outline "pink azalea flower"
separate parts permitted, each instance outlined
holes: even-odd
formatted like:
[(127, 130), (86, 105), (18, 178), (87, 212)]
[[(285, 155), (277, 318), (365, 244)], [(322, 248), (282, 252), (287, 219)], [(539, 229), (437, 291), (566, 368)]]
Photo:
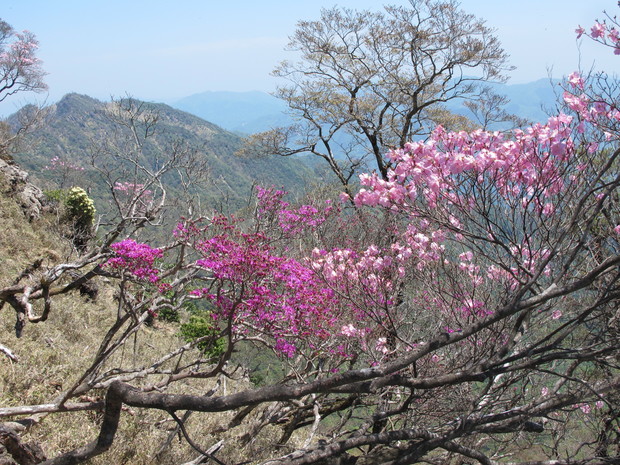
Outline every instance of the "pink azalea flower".
[(591, 36), (593, 39), (600, 38), (604, 37), (606, 29), (606, 28), (605, 24), (597, 22), (592, 26), (591, 31)]
[(577, 39), (582, 38), (580, 37), (584, 34), (585, 30), (583, 27), (579, 26), (575, 31), (575, 32), (577, 35)]
[(382, 337), (377, 339), (375, 347), (377, 351), (381, 352), (381, 353), (385, 354), (389, 353), (389, 350), (386, 345), (388, 340), (384, 337)]
[(568, 81), (571, 86), (575, 88), (582, 89), (584, 88), (584, 83), (583, 79), (579, 73), (577, 72), (572, 72), (568, 77)]
[(552, 215), (555, 209), (553, 204), (551, 203), (546, 203), (543, 208), (542, 213), (543, 215), (547, 216)]
[(358, 330), (351, 324), (347, 325), (343, 325), (341, 329), (341, 334), (348, 337), (355, 337), (358, 332)]

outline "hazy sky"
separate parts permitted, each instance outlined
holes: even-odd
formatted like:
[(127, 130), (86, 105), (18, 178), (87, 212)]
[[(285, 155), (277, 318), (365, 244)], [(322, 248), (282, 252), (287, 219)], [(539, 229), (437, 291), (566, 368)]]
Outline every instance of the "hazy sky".
[[(44, 62), (49, 88), (48, 103), (55, 102), (68, 92), (79, 92), (101, 99), (128, 94), (141, 99), (168, 102), (192, 94), (212, 90), (247, 91), (251, 90), (272, 91), (276, 81), (269, 74), (277, 63), (292, 55), (284, 50), (298, 20), (318, 18), (321, 8), (336, 5), (358, 9), (378, 9), (384, 4), (407, 5), (409, 0), (260, 0), (179, 0), (175, 1), (149, 0), (1, 0), (0, 17), (19, 30), (27, 29), (35, 33), (40, 42), (39, 56)], [(579, 66), (579, 56), (574, 30), (579, 23), (588, 29), (595, 18), (602, 18), (605, 9), (613, 15), (618, 13), (617, 0), (461, 0), (462, 9), (486, 20), (488, 26), (493, 27), (517, 69), (512, 75), (511, 83), (524, 83), (546, 77), (548, 68), (553, 67), (553, 77), (564, 76)], [(595, 58), (599, 67), (614, 72), (620, 63), (620, 58), (584, 41), (581, 50), (583, 67), (589, 67)], [(0, 105), (0, 114), (10, 113), (27, 101), (23, 94)]]

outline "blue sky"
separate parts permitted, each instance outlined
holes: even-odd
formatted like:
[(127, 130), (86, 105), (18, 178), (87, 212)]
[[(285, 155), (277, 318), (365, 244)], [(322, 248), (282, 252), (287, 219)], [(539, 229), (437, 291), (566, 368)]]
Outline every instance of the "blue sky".
[[(272, 91), (277, 81), (268, 74), (278, 62), (292, 56), (284, 50), (298, 20), (318, 18), (321, 8), (336, 5), (358, 9), (380, 9), (382, 4), (409, 5), (408, 0), (375, 1), (369, 0), (238, 0), (234, 1), (190, 0), (164, 1), (156, 0), (1, 0), (0, 17), (19, 30), (27, 29), (35, 33), (40, 42), (40, 57), (48, 74), (46, 81), (49, 86), (48, 103), (53, 103), (68, 92), (79, 92), (101, 99), (129, 94), (140, 99), (169, 102), (198, 92), (227, 90), (232, 91)], [(618, 13), (617, 0), (460, 0), (462, 9), (486, 20), (488, 26), (493, 27), (517, 69), (512, 74), (511, 83), (524, 83), (547, 77), (549, 67), (553, 69), (553, 77), (560, 77), (577, 68), (580, 60), (574, 30), (579, 23), (588, 29), (595, 18), (602, 18), (605, 9), (613, 15)], [(585, 41), (581, 45), (582, 67), (589, 68), (595, 59), (598, 67), (611, 71), (617, 70), (620, 58)], [(30, 98), (23, 94), (0, 105), (0, 114), (11, 113)]]

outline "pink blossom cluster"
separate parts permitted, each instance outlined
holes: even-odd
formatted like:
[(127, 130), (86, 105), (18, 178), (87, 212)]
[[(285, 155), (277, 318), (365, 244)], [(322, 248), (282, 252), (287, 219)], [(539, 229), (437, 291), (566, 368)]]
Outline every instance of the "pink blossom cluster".
[[(370, 245), (366, 251), (358, 253), (350, 249), (334, 249), (330, 251), (315, 248), (309, 261), (311, 268), (318, 274), (332, 287), (339, 289), (346, 289), (351, 296), (356, 291), (364, 296), (371, 296), (379, 302), (384, 302), (386, 293), (392, 288), (392, 279), (388, 271), (392, 265), (392, 259), (382, 254), (377, 247)], [(354, 316), (357, 320), (365, 317), (361, 311)]]
[(40, 80), (44, 73), (41, 67), (41, 60), (35, 56), (38, 48), (38, 42), (33, 34), (27, 30), (22, 32), (13, 34), (16, 40), (6, 49), (0, 48), (0, 81), (8, 82), (19, 80), (36, 82), (36, 87), (43, 89), (47, 87)]
[(457, 311), (460, 312), (463, 317), (468, 318), (474, 317), (475, 318), (482, 318), (493, 314), (493, 311), (487, 308), (485, 302), (481, 300), (472, 298), (463, 298), (461, 306), (457, 307)]
[(215, 221), (222, 232), (195, 244), (202, 257), (195, 264), (208, 271), (218, 281), (216, 286), (195, 290), (193, 294), (209, 299), (216, 307), (215, 316), (219, 318), (232, 319), (234, 332), (256, 332), (274, 340), (274, 349), (288, 357), (295, 356), (300, 344), (307, 344), (314, 340), (315, 345), (330, 338), (338, 320), (341, 304), (336, 294), (312, 269), (295, 259), (277, 254), (267, 237), (259, 232), (245, 233), (224, 217), (218, 217)]
[(193, 246), (198, 242), (204, 240), (205, 233), (215, 226), (221, 224), (223, 229), (234, 229), (234, 225), (237, 220), (232, 216), (228, 218), (220, 215), (215, 215), (206, 226), (202, 223), (206, 222), (204, 218), (192, 219), (188, 219), (182, 218), (177, 224), (172, 234), (175, 239), (181, 243)]
[(325, 222), (325, 212), (321, 212), (315, 207), (311, 205), (303, 205), (293, 210), (282, 210), (279, 215), (279, 225), (283, 231), (291, 235), (297, 235), (308, 230), (313, 230)]
[(446, 234), (442, 228), (429, 228), (430, 222), (422, 220), (416, 223), (412, 222), (407, 225), (404, 231), (397, 233), (398, 238), (386, 247), (382, 247), (372, 244), (360, 250), (349, 248), (334, 248), (330, 250), (315, 248), (309, 260), (311, 267), (333, 286), (345, 286), (350, 289), (360, 287), (364, 294), (373, 295), (376, 302), (386, 303), (395, 288), (395, 284), (403, 280), (408, 270), (423, 270), (427, 265), (438, 262), (444, 257)]
[(135, 183), (127, 182), (115, 182), (114, 186), (114, 190), (125, 194), (129, 196), (135, 196), (138, 192), (142, 196), (150, 196), (152, 193), (152, 191), (145, 189), (144, 184)]
[[(578, 167), (573, 118), (563, 113), (543, 124), (538, 124), (526, 129), (505, 133), (482, 131), (448, 133), (439, 126), (427, 141), (407, 143), (404, 148), (388, 153), (392, 166), (385, 180), (375, 173), (360, 175), (361, 188), (354, 200), (357, 206), (382, 207), (405, 221), (406, 227), (395, 234), (393, 244), (374, 253), (373, 246), (361, 253), (343, 250), (313, 251), (313, 267), (331, 281), (374, 280), (374, 286), (366, 284), (366, 289), (378, 292), (397, 288), (404, 276), (404, 270), (414, 270), (436, 276), (434, 270), (442, 270), (460, 278), (448, 287), (447, 281), (436, 284), (443, 295), (427, 295), (419, 301), (420, 307), (432, 307), (444, 319), (447, 330), (454, 331), (464, 323), (493, 314), (485, 301), (485, 287), (500, 282), (510, 290), (527, 281), (542, 267), (543, 276), (550, 275), (549, 252), (546, 248), (532, 243), (495, 247), (499, 241), (491, 228), (476, 239), (479, 248), (485, 240), (498, 253), (492, 261), (476, 255), (473, 250), (463, 250), (465, 235), (472, 233), (465, 221), (478, 221), (479, 208), (478, 199), (468, 192), (492, 193), (494, 208), (525, 211), (527, 220), (544, 222), (558, 214), (557, 207), (568, 189), (576, 185), (574, 174)], [(394, 267), (389, 273), (377, 274), (377, 270), (386, 271), (381, 265)], [(576, 85), (581, 85), (578, 76), (571, 76)], [(448, 239), (454, 243), (447, 248)]]
[(458, 266), (460, 271), (464, 273), (475, 286), (482, 284), (483, 278), (481, 274), (481, 270), (479, 265), (474, 261), (474, 256), (473, 251), (469, 250), (464, 252), (459, 255), (459, 261)]
[[(409, 224), (392, 246), (401, 268), (414, 268), (420, 271), (429, 265), (453, 262), (473, 288), (479, 287), (487, 280), (504, 282), (513, 288), (546, 257), (543, 251), (510, 249), (508, 260), (516, 264), (509, 266), (496, 263), (484, 265), (484, 272), (471, 249), (451, 258), (446, 255), (445, 243), (449, 238), (461, 244), (466, 230), (462, 222), (476, 206), (476, 198), (466, 194), (468, 186), (475, 184), (476, 189), (489, 189), (512, 209), (519, 208), (532, 211), (532, 216), (551, 217), (556, 213), (555, 203), (569, 185), (565, 167), (571, 163), (575, 153), (570, 116), (560, 114), (544, 125), (538, 124), (524, 130), (518, 130), (510, 134), (482, 131), (449, 133), (439, 126), (427, 141), (408, 143), (404, 148), (390, 152), (389, 157), (393, 164), (386, 181), (375, 174), (360, 175), (362, 188), (354, 199), (358, 206), (381, 206), (406, 217)], [(488, 230), (488, 241), (494, 241), (493, 231)]]
[(50, 164), (45, 167), (45, 169), (53, 171), (55, 170), (57, 171), (66, 169), (70, 170), (79, 171), (84, 171), (84, 168), (78, 165), (73, 164), (67, 161), (61, 160), (57, 155), (50, 160)]
[(282, 199), (287, 193), (286, 191), (272, 187), (270, 188), (264, 188), (260, 186), (256, 186), (256, 195), (258, 202), (258, 207), (259, 213), (264, 214), (270, 212), (276, 212), (286, 207), (290, 204)]
[(588, 33), (583, 27), (579, 26), (575, 31), (578, 39), (585, 35), (598, 42), (614, 49), (614, 54), (620, 55), (620, 33), (617, 27), (617, 24), (608, 25), (605, 21), (602, 22), (596, 21)]
[(571, 117), (561, 114), (544, 125), (537, 124), (524, 131), (516, 130), (510, 135), (502, 133), (479, 130), (471, 132), (446, 132), (440, 125), (435, 129), (428, 141), (407, 143), (404, 148), (391, 151), (388, 156), (394, 166), (388, 174), (388, 180), (383, 180), (376, 174), (359, 176), (363, 187), (355, 197), (356, 205), (379, 205), (397, 210), (410, 207), (422, 197), (431, 209), (440, 202), (466, 208), (467, 200), (460, 195), (459, 182), (464, 176), (474, 176), (481, 182), (489, 181), (495, 184), (500, 194), (506, 199), (510, 199), (524, 190), (542, 189), (542, 197), (558, 194), (566, 187), (561, 168), (574, 154), (574, 144), (572, 138)]
[(382, 250), (375, 245), (371, 245), (361, 252), (357, 252), (351, 249), (343, 249), (335, 248), (331, 251), (315, 248), (309, 258), (309, 262), (312, 269), (319, 274), (333, 287), (345, 287), (351, 290), (358, 286), (364, 294), (373, 296), (378, 301), (385, 302), (386, 296), (390, 294), (393, 287), (393, 280), (395, 273), (404, 276), (405, 272), (403, 265), (409, 258), (408, 253), (394, 254), (394, 251)]
[[(583, 402), (578, 404), (573, 405), (573, 408), (578, 409), (580, 409), (583, 413), (587, 415), (591, 413), (592, 413), (592, 408), (590, 404)], [(603, 408), (605, 406), (605, 402), (601, 400), (594, 402), (594, 407), (598, 410)]]
[[(610, 122), (614, 122), (620, 125), (620, 110), (616, 102), (608, 100), (604, 101), (601, 99), (592, 98), (584, 92), (584, 80), (578, 72), (573, 72), (568, 79), (570, 90), (566, 90), (563, 94), (563, 99), (570, 109), (576, 112), (582, 121), (577, 130), (584, 133), (585, 127), (585, 122), (593, 124)], [(590, 147), (590, 152), (594, 152), (598, 147), (595, 143)], [(606, 138), (609, 140), (611, 136), (609, 133)]]
[[(511, 260), (516, 264), (509, 268), (505, 267), (503, 268), (496, 265), (489, 265), (486, 270), (486, 278), (491, 282), (504, 282), (510, 289), (514, 290), (521, 283), (526, 280), (535, 273), (542, 262), (546, 262), (549, 257), (549, 250), (545, 248), (538, 250), (533, 250), (529, 247), (521, 246), (522, 247), (513, 246), (509, 247)], [(543, 269), (543, 274), (548, 277), (551, 273), (551, 268), (547, 263)]]
[(477, 289), (469, 285), (467, 279), (450, 286), (445, 283), (439, 283), (440, 275), (435, 275), (426, 283), (423, 289), (416, 289), (409, 298), (410, 308), (416, 308), (427, 316), (432, 311), (432, 317), (438, 331), (443, 331), (447, 333), (460, 332), (465, 325), (481, 320), (494, 313), (492, 309), (484, 299), (484, 294), (478, 295)]
[(324, 223), (329, 215), (337, 211), (330, 199), (326, 200), (324, 205), (319, 207), (305, 204), (294, 208), (289, 208), (290, 204), (282, 199), (287, 194), (285, 191), (272, 188), (267, 189), (257, 186), (258, 211), (259, 215), (266, 216), (274, 214), (277, 216), (277, 222), (280, 229), (289, 236), (295, 236), (308, 231), (314, 230)]
[(140, 183), (126, 182), (115, 182), (113, 188), (118, 194), (115, 195), (116, 200), (120, 203), (125, 211), (123, 214), (133, 216), (142, 216), (146, 215), (148, 210), (153, 204), (153, 192), (145, 187), (145, 185)]
[(105, 266), (118, 270), (127, 272), (137, 278), (149, 281), (151, 283), (156, 283), (159, 279), (159, 272), (155, 265), (155, 261), (163, 257), (163, 253), (162, 249), (152, 248), (147, 244), (137, 242), (132, 239), (126, 239), (122, 241), (111, 245), (112, 250), (114, 250), (115, 256), (111, 258), (106, 262)]
[(41, 62), (35, 55), (36, 51), (38, 48), (38, 42), (30, 31), (24, 31), (21, 33), (16, 33), (15, 36), (18, 39), (10, 45), (10, 52), (5, 52), (0, 59), (5, 60), (11, 57), (19, 61), (20, 66), (28, 66)]

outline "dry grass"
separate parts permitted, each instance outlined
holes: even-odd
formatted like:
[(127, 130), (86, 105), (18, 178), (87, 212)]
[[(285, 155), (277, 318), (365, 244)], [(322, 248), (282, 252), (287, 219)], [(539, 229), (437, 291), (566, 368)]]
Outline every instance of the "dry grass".
[[(106, 330), (114, 322), (116, 306), (112, 298), (112, 289), (104, 284), (98, 302), (90, 302), (76, 293), (56, 298), (49, 319), (45, 322), (27, 325), (21, 338), (17, 339), (14, 332), (15, 317), (13, 309), (6, 304), (0, 312), (0, 342), (12, 349), (20, 358), (19, 363), (14, 363), (0, 353), (0, 406), (5, 407), (48, 403), (73, 384), (90, 364)], [(10, 285), (23, 270), (36, 259), (46, 257), (43, 266), (51, 265), (55, 261), (70, 254), (70, 247), (62, 248), (63, 242), (53, 232), (54, 218), (42, 219), (32, 224), (27, 221), (20, 209), (12, 199), (0, 195), (0, 286)], [(167, 416), (161, 412), (127, 411), (123, 416), (115, 444), (109, 453), (91, 462), (100, 464), (121, 463), (142, 464), (153, 463), (153, 455), (167, 438), (169, 422), (156, 426)], [(95, 438), (99, 429), (100, 414), (96, 412), (48, 414), (22, 436), (25, 441), (35, 440), (40, 443), (48, 457), (84, 444)], [(145, 365), (159, 354), (165, 353), (180, 342), (173, 328), (147, 328), (125, 351), (109, 363)], [(173, 443), (174, 447), (158, 463), (176, 463), (194, 458), (197, 454), (184, 445), (180, 447)], [(191, 391), (198, 392), (198, 388), (189, 386)], [(91, 397), (102, 393), (90, 392)]]
[[(20, 363), (12, 363), (6, 358), (0, 360), (0, 406), (32, 405), (49, 402), (75, 382), (92, 361), (93, 354), (113, 317), (115, 310), (113, 303), (106, 296), (97, 303), (90, 303), (75, 295), (62, 297), (57, 303), (48, 322), (27, 326), (22, 338), (16, 339), (12, 333), (11, 311), (4, 310), (0, 316), (3, 342), (14, 350), (21, 358)], [(164, 412), (127, 409), (123, 414), (117, 437), (111, 451), (91, 461), (95, 464), (147, 464), (154, 463), (154, 456), (175, 425)], [(94, 439), (99, 432), (100, 412), (87, 412), (52, 414), (45, 417), (24, 436), (24, 440), (34, 440), (40, 443), (46, 453), (50, 457), (79, 446)], [(125, 351), (110, 361), (109, 366), (117, 364), (143, 366), (181, 342), (172, 331), (147, 328)], [(188, 423), (188, 427), (197, 442), (208, 448), (213, 442), (201, 436), (223, 419), (221, 415), (195, 415)], [(184, 441), (175, 441), (156, 463), (177, 464), (197, 456)], [(183, 383), (171, 390), (197, 394), (207, 391), (212, 383), (195, 381)], [(88, 394), (92, 397), (104, 394), (96, 391)]]
[[(88, 302), (76, 294), (59, 298), (48, 322), (27, 326), (21, 339), (16, 339), (12, 333), (11, 312), (6, 309), (0, 315), (3, 343), (13, 349), (21, 358), (20, 363), (12, 363), (6, 358), (0, 360), (0, 406), (30, 405), (50, 402), (61, 392), (70, 387), (90, 364), (94, 353), (109, 324), (113, 322), (115, 309), (114, 304), (106, 295), (96, 303)], [(127, 409), (123, 414), (117, 437), (111, 451), (91, 461), (95, 464), (147, 464), (154, 463), (154, 456), (174, 425), (163, 412)], [(50, 457), (84, 444), (94, 439), (99, 432), (100, 412), (87, 412), (52, 414), (45, 417), (24, 436), (25, 441), (34, 440), (40, 443), (46, 453)], [(140, 337), (110, 362), (109, 367), (117, 364), (143, 366), (181, 342), (172, 331), (148, 327), (144, 332), (144, 337)], [(178, 464), (198, 456), (184, 442), (173, 441), (171, 448), (155, 463)], [(188, 428), (200, 443), (208, 448), (212, 443), (200, 435), (215, 425), (208, 415), (197, 415), (188, 422)], [(198, 394), (208, 390), (211, 383), (194, 381), (175, 386), (174, 390)], [(103, 392), (90, 392), (89, 396), (103, 395)]]
[(50, 231), (50, 220), (44, 218), (32, 224), (27, 221), (18, 205), (11, 199), (1, 194), (4, 190), (0, 179), (0, 285), (4, 285), (22, 271), (24, 267), (41, 257), (46, 257), (50, 259), (56, 258), (59, 252), (57, 249), (58, 240)]

